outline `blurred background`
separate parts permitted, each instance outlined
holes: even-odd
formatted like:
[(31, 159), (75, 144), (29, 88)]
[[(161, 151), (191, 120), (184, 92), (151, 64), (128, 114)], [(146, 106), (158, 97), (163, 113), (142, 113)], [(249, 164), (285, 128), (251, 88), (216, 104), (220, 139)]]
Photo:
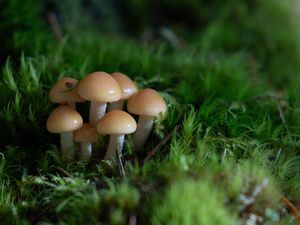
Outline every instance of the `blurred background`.
[(137, 43), (151, 43), (154, 47), (163, 44), (170, 51), (177, 49), (190, 49), (209, 55), (238, 52), (245, 52), (254, 65), (270, 74), (280, 74), (280, 79), (276, 79), (279, 85), (288, 80), (288, 78), (298, 73), (300, 65), (299, 30), (299, 0), (280, 1), (276, 0), (229, 0), (225, 1), (215, 0), (131, 0), (124, 1), (120, 0), (48, 0), (42, 1), (28, 0), (24, 1), (16, 0), (5, 1), (0, 0), (0, 38), (1, 42), (0, 55), (0, 64), (4, 63), (8, 56), (12, 58), (18, 58), (23, 51), (26, 55), (43, 54), (55, 42), (61, 42), (65, 40), (75, 40), (81, 37), (90, 35), (111, 36), (126, 39), (130, 39)]

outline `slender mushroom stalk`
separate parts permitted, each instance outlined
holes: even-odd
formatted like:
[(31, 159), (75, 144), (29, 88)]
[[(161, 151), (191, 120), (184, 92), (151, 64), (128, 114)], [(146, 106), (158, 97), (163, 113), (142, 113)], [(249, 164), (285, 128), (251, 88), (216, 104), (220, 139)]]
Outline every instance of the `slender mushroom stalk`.
[(117, 110), (122, 110), (123, 108), (124, 100), (128, 99), (138, 91), (138, 89), (136, 85), (129, 77), (122, 73), (118, 72), (115, 72), (110, 75), (117, 81), (121, 89), (121, 99), (118, 101), (110, 103), (108, 107), (108, 111)]
[(114, 102), (110, 103), (108, 107), (108, 111), (117, 110), (121, 110), (123, 109), (124, 101), (125, 100), (121, 100)]
[(87, 161), (91, 159), (92, 153), (92, 143), (96, 141), (97, 139), (97, 134), (96, 129), (91, 125), (86, 123), (82, 125), (82, 127), (74, 132), (74, 139), (75, 141), (80, 143), (81, 147), (80, 159), (85, 160)]
[(109, 141), (109, 142), (106, 153), (104, 158), (105, 160), (113, 158), (115, 158), (116, 153), (116, 149), (120, 150), (119, 151), (118, 154), (120, 155), (122, 152), (122, 150), (124, 142), (125, 135), (124, 134), (118, 135), (118, 134), (116, 135), (111, 135)]
[(109, 134), (111, 135), (109, 141), (109, 142), (106, 153), (104, 159), (106, 160), (111, 159), (115, 159), (116, 157), (116, 149), (119, 149), (119, 154), (123, 153), (122, 152), (125, 135), (125, 134), (129, 134), (134, 132), (135, 131), (137, 126), (135, 121), (131, 115), (126, 112), (119, 110), (113, 110), (109, 112), (106, 115), (100, 119), (97, 125), (97, 129), (98, 133), (102, 135), (105, 134)]
[(137, 129), (133, 136), (133, 142), (136, 149), (140, 149), (143, 147), (147, 140), (151, 132), (153, 125), (154, 121), (154, 117), (148, 116), (140, 116), (138, 120), (137, 127)]
[(83, 122), (82, 118), (79, 113), (74, 110), (70, 107), (66, 105), (62, 105), (53, 110), (48, 117), (46, 126), (48, 131), (52, 133), (60, 133), (61, 151), (62, 157), (67, 160), (71, 160), (74, 158), (75, 150), (73, 138), (73, 131), (78, 129), (82, 126)]
[(98, 102), (92, 101), (90, 105), (89, 118), (89, 123), (93, 125), (95, 127), (97, 123), (105, 114), (107, 106), (107, 103), (105, 102)]
[(62, 157), (65, 158), (71, 158), (71, 156), (73, 156), (75, 152), (75, 147), (73, 139), (73, 132), (71, 131), (68, 132), (60, 133), (60, 139), (61, 149)]
[(92, 153), (92, 143), (90, 142), (81, 142), (80, 147), (81, 145), (81, 149), (80, 158), (82, 160), (89, 161), (91, 159)]
[(49, 93), (49, 97), (51, 101), (55, 103), (66, 104), (68, 105), (75, 110), (76, 110), (76, 102), (82, 102), (86, 101), (86, 100), (80, 97), (78, 93), (78, 80), (75, 79), (70, 77), (64, 77), (56, 82), (54, 86), (51, 89)]
[(89, 74), (84, 78), (80, 81), (78, 87), (80, 96), (85, 99), (91, 101), (89, 118), (90, 124), (96, 127), (98, 121), (105, 115), (106, 107), (107, 102), (113, 102), (118, 101), (121, 97), (121, 92), (120, 88), (118, 84), (114, 78), (108, 74), (104, 72), (94, 72)]
[(138, 93), (131, 97), (128, 103), (127, 107), (129, 112), (140, 116), (138, 120), (137, 129), (133, 136), (133, 140), (134, 146), (136, 150), (140, 151), (146, 142), (149, 136), (153, 126), (153, 122), (155, 118), (166, 112), (167, 108), (166, 104), (164, 100), (157, 91), (152, 89), (148, 88), (139, 91)]

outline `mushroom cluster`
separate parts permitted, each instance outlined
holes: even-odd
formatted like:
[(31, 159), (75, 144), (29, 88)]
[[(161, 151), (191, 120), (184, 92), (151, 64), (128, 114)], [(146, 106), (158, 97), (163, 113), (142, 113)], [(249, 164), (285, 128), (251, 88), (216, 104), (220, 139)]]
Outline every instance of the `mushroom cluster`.
[[(80, 159), (89, 161), (91, 159), (93, 148), (93, 144), (102, 135), (110, 135), (109, 143), (104, 158), (106, 160), (111, 160), (115, 159), (117, 154), (121, 155), (123, 147), (124, 139), (126, 134), (133, 134), (133, 144), (136, 151), (141, 151), (147, 140), (153, 126), (154, 118), (162, 115), (168, 110), (165, 101), (157, 91), (149, 88), (139, 90), (133, 81), (123, 73), (117, 72), (110, 74), (100, 71), (88, 74), (80, 81), (70, 77), (65, 77), (57, 81), (55, 85), (50, 89), (49, 97), (52, 102), (61, 104), (57, 108), (52, 111), (48, 117), (46, 126), (48, 131), (52, 133), (59, 133), (61, 144), (61, 155), (66, 160), (74, 160), (76, 148), (75, 141), (80, 147)], [(88, 123), (83, 123), (83, 119), (80, 114), (76, 111), (76, 103), (84, 102), (90, 100), (90, 107)], [(139, 116), (137, 123), (129, 113), (134, 114)], [(125, 100), (128, 101), (127, 108), (127, 112), (123, 110)]]

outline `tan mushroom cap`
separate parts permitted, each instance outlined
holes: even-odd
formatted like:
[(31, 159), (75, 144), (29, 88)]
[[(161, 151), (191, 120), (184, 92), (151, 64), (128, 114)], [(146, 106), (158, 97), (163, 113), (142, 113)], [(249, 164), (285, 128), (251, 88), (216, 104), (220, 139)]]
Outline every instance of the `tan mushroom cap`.
[(70, 107), (66, 105), (61, 105), (52, 111), (49, 116), (47, 120), (46, 126), (48, 131), (52, 133), (62, 133), (71, 131), (76, 130), (82, 126), (83, 122), (83, 120), (81, 116), (78, 112), (74, 110)]
[(56, 82), (54, 86), (51, 89), (49, 93), (49, 97), (52, 102), (57, 103), (77, 102), (82, 102), (87, 101), (81, 97), (80, 96), (78, 92), (78, 80), (75, 79), (70, 77), (64, 77)]
[(135, 114), (143, 116), (151, 116), (155, 117), (159, 115), (160, 113), (164, 113), (167, 111), (167, 107), (165, 102), (164, 100), (158, 92), (152, 89), (148, 88), (146, 89), (140, 90), (140, 91), (129, 99), (128, 105), (127, 107), (129, 112)]
[(121, 100), (127, 99), (131, 97), (133, 94), (137, 93), (138, 89), (136, 85), (129, 77), (122, 73), (118, 72), (115, 72), (110, 75), (116, 80), (119, 85), (121, 89)]
[(79, 94), (81, 97), (90, 101), (101, 102), (114, 102), (120, 100), (121, 96), (121, 91), (119, 86), (115, 79), (110, 75), (104, 72), (94, 72), (90, 74), (89, 74), (79, 82)]
[(106, 115), (100, 119), (97, 125), (97, 130), (99, 134), (129, 134), (135, 132), (137, 126), (136, 122), (132, 116), (126, 112), (119, 110), (113, 110), (109, 112)]
[(97, 139), (98, 135), (96, 130), (91, 124), (85, 123), (79, 128), (79, 129), (74, 132), (74, 140), (77, 142), (95, 142)]

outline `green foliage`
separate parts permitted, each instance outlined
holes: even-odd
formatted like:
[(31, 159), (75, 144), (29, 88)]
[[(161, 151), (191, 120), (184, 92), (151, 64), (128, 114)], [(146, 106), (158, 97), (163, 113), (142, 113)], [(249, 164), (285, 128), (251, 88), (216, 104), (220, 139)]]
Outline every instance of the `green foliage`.
[(2, 130), (8, 129), (2, 136), (0, 146), (4, 146), (12, 143), (11, 140), (18, 141), (22, 146), (30, 145), (33, 143), (27, 141), (31, 141), (31, 136), (35, 137), (35, 141), (38, 143), (45, 133), (44, 128), (43, 129), (45, 118), (49, 112), (50, 106), (47, 94), (42, 88), (44, 83), (48, 81), (45, 77), (40, 75), (45, 72), (45, 68), (41, 68), (43, 65), (35, 63), (33, 59), (22, 56), (21, 59), (21, 63), (19, 69), (13, 70), (12, 66), (9, 60), (6, 63), (2, 71), (0, 86), (2, 90), (2, 96), (0, 117), (2, 121), (0, 125)]
[(110, 187), (109, 191), (106, 193), (104, 201), (108, 204), (114, 205), (119, 208), (131, 210), (135, 208), (137, 205), (139, 201), (139, 193), (134, 188), (130, 187), (127, 183), (123, 183), (119, 185), (115, 186), (113, 183), (109, 183), (109, 187)]
[(207, 180), (203, 180), (195, 181), (187, 179), (182, 179), (184, 180), (176, 181), (163, 195), (163, 197), (157, 195), (154, 199), (153, 205), (155, 206), (151, 219), (151, 224), (173, 224), (171, 225), (180, 224), (185, 224), (189, 225), (196, 224), (204, 224), (208, 225), (219, 224), (237, 224), (237, 215), (230, 214), (223, 206), (225, 199), (224, 195), (220, 190), (216, 190)]
[[(45, 24), (44, 18), (41, 17), (43, 10), (43, 6), (40, 1), (29, 0), (23, 1), (13, 0), (9, 1), (1, 0), (0, 3), (0, 37), (1, 41), (0, 60), (0, 64), (4, 64), (5, 60), (9, 55), (13, 57), (19, 57), (22, 51), (26, 51), (27, 54), (32, 54), (40, 50), (39, 44), (43, 41), (47, 40), (46, 33), (48, 32), (43, 29)], [(34, 48), (31, 47), (34, 45)]]
[[(251, 60), (255, 70), (259, 69), (265, 72), (270, 82), (279, 87), (291, 85), (295, 78), (294, 74), (299, 70), (299, 61), (300, 47), (298, 41), (300, 33), (298, 29), (295, 29), (295, 24), (299, 19), (299, 14), (295, 15), (295, 9), (299, 7), (296, 2), (292, 1), (279, 2), (275, 0), (259, 1), (237, 1), (233, 0), (228, 2), (225, 6), (222, 13), (218, 14), (199, 35), (201, 38), (200, 44), (207, 50), (225, 48), (230, 51), (234, 51), (238, 49), (249, 49), (251, 53)], [(285, 32), (282, 32), (282, 27), (285, 27)], [(281, 54), (276, 53), (281, 52)]]
[[(226, 190), (227, 195), (230, 200), (235, 202), (234, 206), (238, 208), (239, 214), (243, 217), (249, 217), (251, 213), (256, 215), (260, 215), (265, 220), (272, 220), (269, 222), (275, 222), (276, 220), (272, 221), (273, 219), (267, 216), (268, 211), (272, 211), (275, 212), (276, 216), (279, 217), (279, 213), (277, 211), (279, 207), (280, 195), (277, 184), (273, 179), (269, 171), (265, 169), (262, 163), (264, 162), (257, 162), (263, 159), (256, 159), (254, 160), (246, 161), (236, 165), (232, 164), (225, 164), (222, 170), (222, 175), (226, 178), (220, 179), (224, 182), (223, 190)], [(217, 177), (220, 172), (219, 173), (215, 173)]]

